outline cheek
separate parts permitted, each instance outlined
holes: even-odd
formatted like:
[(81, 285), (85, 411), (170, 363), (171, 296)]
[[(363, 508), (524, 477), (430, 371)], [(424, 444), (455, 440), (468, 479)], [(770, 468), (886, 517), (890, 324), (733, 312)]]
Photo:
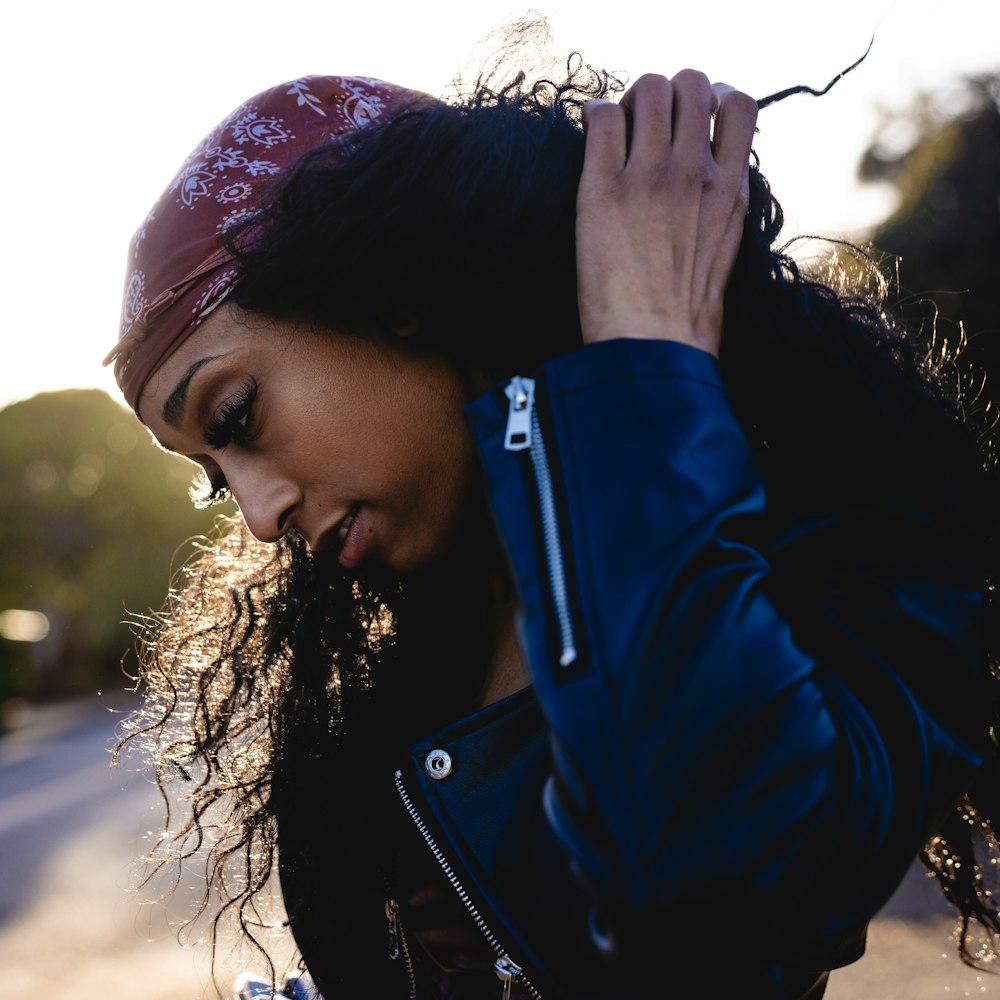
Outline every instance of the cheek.
[(364, 421), (356, 406), (344, 404), (341, 396), (327, 390), (324, 394), (313, 394), (304, 406), (291, 408), (286, 411), (278, 440), (288, 442), (285, 455), (295, 463), (300, 475), (320, 481), (335, 472), (340, 477), (358, 462), (358, 451), (363, 453), (365, 442), (370, 436), (366, 429)]
[(466, 421), (461, 401), (449, 397), (437, 400), (438, 405), (434, 407), (429, 406), (413, 416), (414, 425), (408, 431), (408, 446), (424, 465), (442, 480), (442, 488), (448, 482), (454, 482), (467, 477), (469, 467), (475, 456), (474, 442)]
[(427, 442), (414, 471), (414, 477), (425, 498), (425, 506), (431, 521), (437, 524), (460, 520), (469, 501), (479, 468), (478, 458), (472, 437), (463, 422), (459, 427), (451, 426)]
[(418, 529), (421, 524), (432, 526), (435, 533), (441, 533), (443, 524), (458, 517), (466, 499), (472, 471), (478, 465), (472, 437), (460, 407), (448, 405), (427, 406), (405, 414), (403, 421), (387, 423), (379, 435), (379, 445), (372, 441), (368, 457), (378, 464), (384, 484), (393, 492), (401, 513)]
[(456, 511), (455, 496), (462, 492), (475, 456), (464, 413), (464, 388), (449, 369), (414, 362), (410, 358), (346, 356), (314, 373), (298, 430), (301, 442), (296, 448), (304, 465), (318, 464), (339, 488), (357, 491), (360, 498), (396, 507), (396, 517), (407, 516), (407, 507), (426, 521), (432, 507)]

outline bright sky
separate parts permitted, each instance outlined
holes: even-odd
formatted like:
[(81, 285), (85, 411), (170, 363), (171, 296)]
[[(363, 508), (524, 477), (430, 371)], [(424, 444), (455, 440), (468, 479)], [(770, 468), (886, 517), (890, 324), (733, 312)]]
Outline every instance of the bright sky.
[[(100, 361), (116, 338), (127, 241), (187, 153), (214, 124), (245, 99), (274, 84), (312, 73), (367, 74), (439, 94), (490, 28), (529, 9), (500, 0), (364, 0), (350, 5), (329, 0), (238, 0), (232, 3), (187, 4), (160, 0), (37, 0), (8, 4), (0, 18), (0, 74), (6, 151), (0, 159), (5, 357), (0, 369), (0, 405), (50, 389), (95, 386), (118, 392)], [(1000, 4), (995, 0), (844, 0), (825, 5), (805, 0), (615, 0), (566, 2), (535, 8), (549, 17), (556, 54), (579, 49), (589, 62), (635, 76), (693, 66), (758, 97), (802, 82), (819, 88), (863, 51), (875, 31), (875, 44), (867, 61), (820, 100), (802, 95), (763, 111), (756, 146), (773, 189), (787, 211), (787, 232), (860, 233), (887, 213), (886, 192), (857, 187), (854, 169), (878, 122), (877, 107), (900, 108), (921, 88), (942, 88), (965, 72), (1000, 70)]]

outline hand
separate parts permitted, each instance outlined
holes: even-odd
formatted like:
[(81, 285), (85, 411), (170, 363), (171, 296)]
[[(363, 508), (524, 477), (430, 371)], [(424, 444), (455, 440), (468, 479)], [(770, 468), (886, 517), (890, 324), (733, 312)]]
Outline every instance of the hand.
[[(640, 77), (618, 104), (596, 100), (584, 106), (586, 149), (577, 202), (577, 252), (578, 300), (584, 343), (622, 337), (677, 340), (718, 355), (722, 334), (723, 295), (740, 243), (749, 196), (748, 163), (758, 110), (752, 97), (723, 84), (710, 85), (704, 74), (685, 69), (672, 79), (651, 75)], [(710, 132), (712, 113), (716, 115), (714, 135)]]

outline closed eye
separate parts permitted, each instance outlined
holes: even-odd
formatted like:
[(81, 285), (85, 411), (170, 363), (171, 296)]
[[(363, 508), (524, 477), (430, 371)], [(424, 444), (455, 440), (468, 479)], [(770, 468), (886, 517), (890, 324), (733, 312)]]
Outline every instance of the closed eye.
[(233, 394), (221, 404), (218, 411), (206, 425), (203, 435), (204, 442), (213, 449), (220, 450), (232, 443), (243, 446), (253, 439), (253, 428), (254, 406), (258, 393), (258, 384), (254, 378), (248, 377)]

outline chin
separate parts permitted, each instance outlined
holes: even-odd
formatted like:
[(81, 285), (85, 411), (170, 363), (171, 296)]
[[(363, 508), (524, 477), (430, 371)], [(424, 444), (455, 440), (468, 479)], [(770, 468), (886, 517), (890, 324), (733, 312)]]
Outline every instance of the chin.
[(393, 571), (400, 574), (411, 574), (419, 572), (434, 564), (437, 560), (435, 553), (407, 552), (394, 556), (385, 564)]
[(450, 533), (444, 538), (436, 541), (429, 539), (418, 541), (414, 540), (409, 544), (388, 555), (385, 563), (394, 571), (401, 574), (416, 574), (454, 560), (460, 558), (465, 547), (456, 543), (458, 536), (454, 533)]

